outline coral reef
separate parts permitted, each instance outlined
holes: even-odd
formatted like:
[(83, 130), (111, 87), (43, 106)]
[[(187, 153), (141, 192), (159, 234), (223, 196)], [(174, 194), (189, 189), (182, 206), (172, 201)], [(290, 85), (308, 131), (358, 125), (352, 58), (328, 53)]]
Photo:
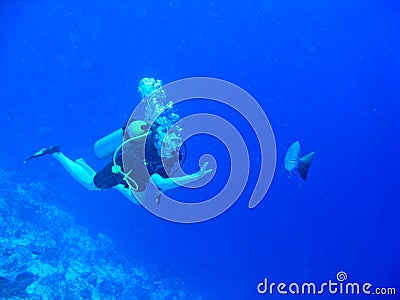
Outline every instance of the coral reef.
[(73, 217), (51, 202), (49, 198), (53, 197), (43, 184), (34, 183), (28, 184), (18, 183), (18, 176), (5, 171), (0, 171), (0, 299), (24, 299), (45, 300), (66, 299), (70, 300), (81, 299), (93, 299), (158, 300), (164, 299), (177, 300), (188, 299), (181, 287), (171, 285), (167, 278), (155, 278), (118, 253), (116, 247), (108, 237), (100, 233), (95, 238), (88, 235), (88, 230), (75, 224)]

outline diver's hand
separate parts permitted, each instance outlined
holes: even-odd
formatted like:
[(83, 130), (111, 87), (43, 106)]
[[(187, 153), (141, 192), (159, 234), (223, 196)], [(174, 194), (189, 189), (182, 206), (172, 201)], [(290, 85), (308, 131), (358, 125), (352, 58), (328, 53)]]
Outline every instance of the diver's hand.
[(202, 166), (200, 170), (196, 173), (195, 174), (195, 178), (198, 179), (199, 179), (212, 172), (213, 170), (214, 169), (210, 169), (206, 168), (208, 167), (208, 162), (205, 162)]

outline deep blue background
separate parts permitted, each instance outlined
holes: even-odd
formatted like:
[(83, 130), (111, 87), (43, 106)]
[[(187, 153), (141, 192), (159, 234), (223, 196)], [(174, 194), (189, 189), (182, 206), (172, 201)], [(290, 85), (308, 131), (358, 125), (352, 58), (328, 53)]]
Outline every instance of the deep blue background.
[[(52, 193), (58, 194), (59, 204), (72, 213), (79, 224), (89, 227), (93, 233), (104, 232), (112, 238), (126, 255), (153, 272), (159, 272), (161, 277), (177, 276), (182, 278), (190, 291), (207, 299), (258, 299), (255, 285), (265, 277), (274, 282), (310, 281), (321, 282), (334, 279), (338, 271), (346, 271), (350, 281), (371, 282), (376, 286), (395, 286), (400, 293), (400, 199), (398, 195), (399, 176), (400, 62), (400, 5), (398, 1), (256, 1), (237, 3), (225, 1), (49, 1), (2, 1), (0, 13), (0, 66), (1, 132), (0, 167), (20, 172), (24, 182), (39, 181), (47, 182)], [(278, 156), (277, 172), (271, 187), (263, 202), (253, 211), (246, 206), (259, 172), (255, 162), (245, 193), (229, 211), (217, 218), (201, 224), (184, 225), (167, 222), (132, 204), (115, 191), (89, 192), (78, 185), (49, 157), (22, 164), (24, 158), (46, 145), (60, 144), (63, 151), (72, 158), (83, 157), (98, 170), (105, 164), (93, 156), (92, 143), (124, 123), (140, 99), (136, 91), (139, 80), (145, 76), (160, 78), (166, 83), (186, 77), (205, 76), (222, 78), (243, 87), (255, 97), (268, 115), (276, 136)], [(227, 156), (222, 145), (213, 139), (200, 137), (190, 140), (186, 171), (196, 172), (198, 158), (208, 151), (221, 160), (216, 177), (209, 187), (197, 192), (205, 194), (220, 190), (227, 178)], [(317, 151), (307, 182), (281, 175), (285, 150), (295, 139), (300, 141), (305, 152)], [(182, 106), (182, 113), (205, 111), (219, 114), (235, 124), (249, 142), (251, 158), (256, 161), (259, 154), (254, 135), (245, 120), (228, 110), (208, 102)], [(196, 192), (181, 189), (173, 192), (183, 197), (196, 197)], [(202, 146), (205, 141), (213, 145), (205, 150)]]

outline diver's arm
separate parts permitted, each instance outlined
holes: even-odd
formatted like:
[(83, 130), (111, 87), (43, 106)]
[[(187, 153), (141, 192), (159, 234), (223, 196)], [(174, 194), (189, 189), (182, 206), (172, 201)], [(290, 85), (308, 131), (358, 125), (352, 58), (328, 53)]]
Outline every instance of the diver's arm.
[(196, 181), (208, 174), (212, 172), (212, 169), (207, 169), (208, 163), (209, 162), (205, 162), (199, 171), (195, 173), (189, 175), (178, 177), (168, 178), (164, 178), (158, 174), (156, 173), (151, 176), (151, 178), (153, 182), (158, 188), (162, 190), (166, 190), (170, 189)]

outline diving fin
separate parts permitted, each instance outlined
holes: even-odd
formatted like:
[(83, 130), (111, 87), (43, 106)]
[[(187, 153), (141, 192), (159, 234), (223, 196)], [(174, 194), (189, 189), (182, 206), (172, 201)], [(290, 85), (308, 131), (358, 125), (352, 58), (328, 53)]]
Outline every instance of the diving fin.
[(25, 164), (30, 160), (34, 158), (35, 158), (48, 154), (52, 155), (53, 154), (57, 152), (60, 152), (60, 149), (58, 145), (54, 146), (48, 147), (42, 149), (29, 157), (24, 161), (24, 165)]
[(298, 166), (298, 171), (300, 175), (303, 180), (306, 180), (307, 174), (315, 152), (311, 152), (300, 159)]

